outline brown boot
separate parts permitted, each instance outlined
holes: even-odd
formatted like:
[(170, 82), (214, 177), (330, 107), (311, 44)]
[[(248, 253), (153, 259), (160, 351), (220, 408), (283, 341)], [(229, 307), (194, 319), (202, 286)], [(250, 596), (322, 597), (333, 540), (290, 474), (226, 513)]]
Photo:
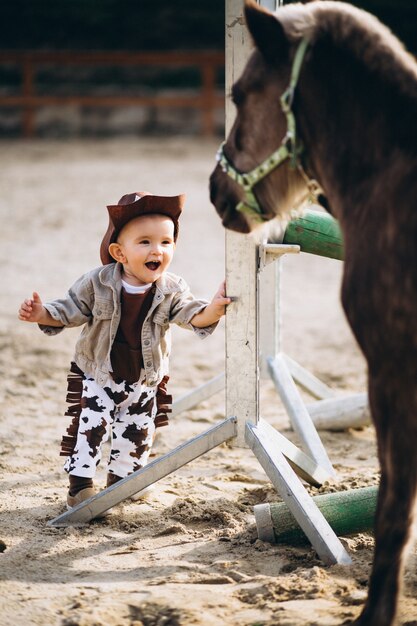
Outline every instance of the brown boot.
[(97, 493), (95, 487), (90, 487), (83, 489), (72, 496), (68, 491), (67, 498), (67, 504), (68, 510), (76, 506), (82, 502), (92, 497)]
[[(92, 487), (88, 487), (80, 491), (73, 496), (72, 497), (68, 491), (67, 498), (67, 509), (70, 510), (76, 506), (87, 500), (92, 497), (97, 493), (96, 489)], [(95, 517), (98, 518), (102, 518), (107, 516), (111, 514), (112, 509), (108, 509), (108, 510)]]

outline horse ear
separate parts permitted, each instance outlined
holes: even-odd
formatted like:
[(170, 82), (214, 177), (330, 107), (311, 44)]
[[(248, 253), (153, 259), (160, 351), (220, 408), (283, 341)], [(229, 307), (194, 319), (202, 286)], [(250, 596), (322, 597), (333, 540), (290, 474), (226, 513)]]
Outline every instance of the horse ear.
[(257, 48), (268, 62), (274, 62), (279, 58), (281, 59), (287, 55), (289, 44), (283, 28), (276, 16), (265, 9), (259, 6), (252, 0), (246, 0), (245, 5), (245, 14), (247, 26)]

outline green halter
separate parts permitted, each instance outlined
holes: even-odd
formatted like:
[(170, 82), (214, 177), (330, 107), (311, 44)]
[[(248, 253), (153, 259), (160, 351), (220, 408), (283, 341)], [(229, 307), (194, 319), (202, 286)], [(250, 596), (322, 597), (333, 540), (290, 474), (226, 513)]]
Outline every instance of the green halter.
[(223, 171), (239, 185), (244, 189), (245, 199), (236, 206), (236, 210), (246, 213), (254, 220), (261, 222), (265, 221), (261, 209), (253, 191), (254, 186), (286, 160), (290, 158), (290, 167), (294, 169), (299, 165), (299, 157), (303, 149), (301, 143), (297, 141), (296, 132), (296, 120), (291, 107), (305, 54), (309, 43), (307, 38), (303, 38), (296, 51), (292, 67), (289, 86), (280, 98), (281, 107), (286, 117), (287, 123), (287, 132), (279, 148), (275, 151), (260, 164), (252, 170), (246, 173), (239, 172), (227, 158), (224, 152), (225, 141), (221, 144), (216, 157)]

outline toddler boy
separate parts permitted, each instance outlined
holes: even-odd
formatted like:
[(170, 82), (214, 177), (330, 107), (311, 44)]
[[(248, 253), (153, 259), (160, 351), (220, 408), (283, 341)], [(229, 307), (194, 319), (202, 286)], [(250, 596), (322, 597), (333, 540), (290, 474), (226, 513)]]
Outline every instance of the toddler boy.
[(122, 197), (117, 205), (108, 206), (109, 224), (101, 244), (100, 253), (103, 266), (92, 270), (77, 280), (64, 298), (43, 304), (37, 292), (23, 302), (19, 310), (19, 319), (28, 322), (36, 322), (47, 335), (55, 335), (67, 327), (84, 325), (76, 346), (68, 380), (67, 402), (71, 405), (66, 414), (73, 418), (62, 441), (61, 455), (68, 457), (64, 467), (69, 476), (68, 508), (73, 507), (96, 493), (93, 482), (97, 466), (100, 461), (102, 444), (111, 436), (111, 449), (107, 467), (107, 487), (147, 464), (156, 428), (167, 424), (171, 398), (166, 392), (170, 346), (170, 323), (193, 330), (203, 339), (212, 332), (231, 300), (225, 296), (225, 285), (221, 285), (211, 302), (195, 299), (183, 279), (167, 271), (174, 254), (185, 196), (163, 197), (144, 192), (136, 192)]

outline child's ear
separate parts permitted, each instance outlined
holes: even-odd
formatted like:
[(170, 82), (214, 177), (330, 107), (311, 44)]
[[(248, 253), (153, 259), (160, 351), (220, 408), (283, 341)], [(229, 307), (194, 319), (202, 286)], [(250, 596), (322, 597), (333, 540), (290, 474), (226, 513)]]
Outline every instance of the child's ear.
[(108, 250), (113, 259), (117, 261), (122, 263), (126, 262), (126, 258), (119, 243), (111, 243), (109, 246)]

